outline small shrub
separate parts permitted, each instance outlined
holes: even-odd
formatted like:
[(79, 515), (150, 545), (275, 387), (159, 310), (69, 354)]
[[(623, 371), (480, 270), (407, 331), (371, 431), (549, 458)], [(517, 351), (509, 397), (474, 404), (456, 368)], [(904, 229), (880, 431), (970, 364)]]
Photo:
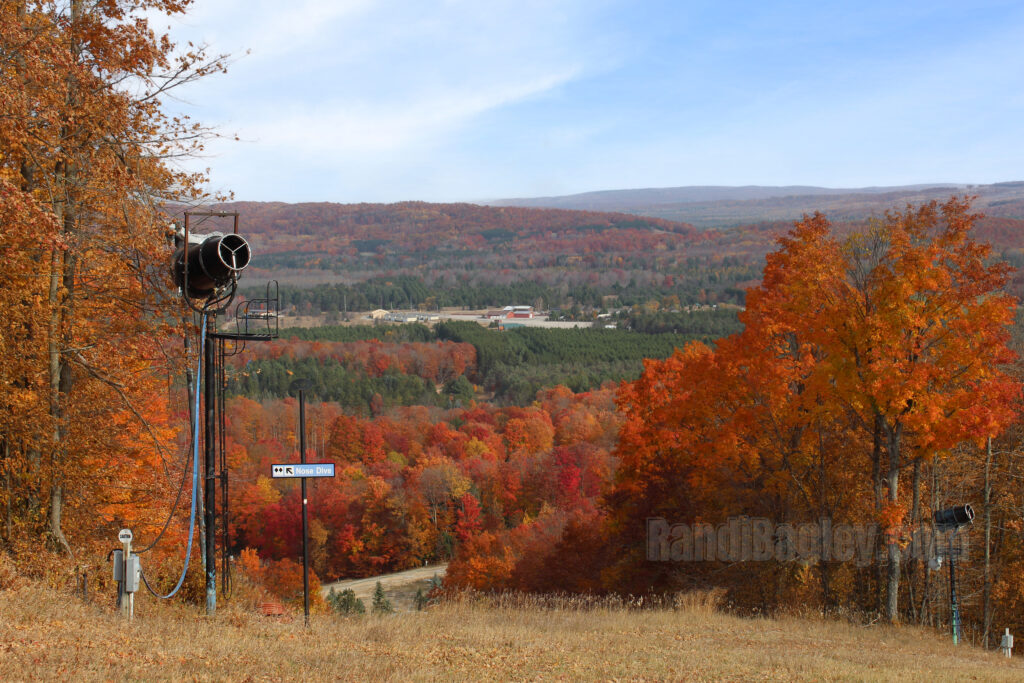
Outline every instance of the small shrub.
[(364, 602), (356, 597), (353, 589), (346, 589), (339, 592), (335, 592), (334, 588), (331, 588), (326, 600), (333, 610), (339, 614), (347, 616), (364, 614), (366, 612)]
[(414, 604), (417, 610), (420, 611), (424, 609), (429, 602), (429, 598), (424, 594), (422, 587), (419, 587), (414, 598)]

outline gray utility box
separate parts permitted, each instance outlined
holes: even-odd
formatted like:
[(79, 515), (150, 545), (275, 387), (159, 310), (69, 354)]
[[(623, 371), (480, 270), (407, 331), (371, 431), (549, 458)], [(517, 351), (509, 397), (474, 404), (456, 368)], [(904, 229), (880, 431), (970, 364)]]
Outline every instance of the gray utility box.
[(126, 567), (127, 572), (125, 590), (126, 592), (131, 593), (136, 592), (139, 586), (141, 566), (138, 555), (130, 555)]
[(118, 549), (113, 551), (113, 579), (116, 581), (123, 581), (124, 577), (124, 571), (123, 550)]
[(125, 581), (124, 591), (129, 593), (136, 592), (139, 587), (141, 568), (140, 560), (138, 556), (133, 554), (129, 556), (126, 577), (125, 564), (123, 557), (123, 551), (119, 549), (113, 552), (113, 579), (118, 582)]

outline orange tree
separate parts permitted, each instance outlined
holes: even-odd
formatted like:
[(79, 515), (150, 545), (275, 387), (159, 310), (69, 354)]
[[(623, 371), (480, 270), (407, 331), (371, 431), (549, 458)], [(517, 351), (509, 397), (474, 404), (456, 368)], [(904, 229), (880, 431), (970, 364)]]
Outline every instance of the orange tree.
[[(628, 550), (604, 572), (607, 586), (669, 587), (680, 575), (672, 566), (645, 561), (644, 518), (662, 516), (683, 521), (717, 521), (738, 514), (763, 514), (785, 523), (798, 513), (849, 521), (877, 521), (884, 527), (888, 568), (876, 591), (889, 619), (897, 619), (901, 554), (900, 525), (922, 519), (922, 465), (958, 443), (997, 435), (1012, 419), (1020, 386), (1001, 369), (1013, 356), (1006, 345), (1015, 302), (1001, 291), (1009, 268), (988, 262), (989, 248), (973, 240), (969, 232), (977, 217), (969, 213), (969, 202), (955, 198), (940, 206), (934, 203), (889, 214), (864, 230), (840, 239), (820, 214), (800, 221), (767, 259), (763, 283), (749, 292), (743, 332), (721, 342), (715, 351), (696, 344), (664, 361), (648, 361), (643, 377), (623, 390), (619, 400), (626, 417), (618, 450), (621, 463), (607, 498), (609, 534)], [(910, 497), (899, 491), (900, 474), (909, 467), (914, 475)], [(822, 567), (820, 580), (826, 605), (829, 601), (830, 568)]]
[[(1007, 345), (1016, 302), (1001, 290), (1008, 280), (1009, 265), (988, 262), (989, 246), (975, 241), (969, 234), (978, 217), (970, 213), (969, 201), (954, 198), (940, 206), (935, 202), (887, 215), (868, 230), (846, 239), (842, 247), (842, 276), (831, 290), (821, 289), (821, 307), (814, 311), (815, 334), (826, 354), (820, 370), (834, 384), (836, 398), (871, 438), (870, 463), (880, 521), (885, 528), (888, 561), (884, 610), (888, 619), (897, 619), (902, 548), (895, 529), (905, 522), (921, 522), (922, 464), (964, 440), (982, 441), (1001, 432), (1012, 420), (1020, 385), (1002, 370), (1015, 357)], [(913, 476), (910, 500), (900, 492), (900, 477), (909, 466)]]
[[(94, 512), (112, 488), (118, 458), (143, 459), (156, 467), (132, 468), (122, 490), (140, 489), (147, 500), (174, 478), (164, 446), (166, 428), (158, 418), (165, 408), (161, 401), (148, 405), (155, 378), (166, 374), (165, 356), (154, 341), (170, 330), (161, 321), (170, 319), (164, 241), (167, 223), (159, 208), (164, 199), (197, 197), (200, 178), (172, 170), (166, 159), (195, 151), (205, 132), (190, 122), (163, 114), (160, 98), (171, 89), (223, 66), (195, 51), (178, 52), (166, 36), (154, 35), (145, 16), (184, 12), (189, 0), (104, 1), (2, 0), (0, 7), (0, 204), (4, 225), (3, 256), (13, 266), (0, 285), (0, 308), (5, 315), (0, 334), (0, 443), (8, 541), (17, 526), (33, 535), (45, 534), (54, 546), (73, 554), (71, 528), (83, 542)], [(125, 415), (129, 422), (146, 423), (138, 437), (151, 445), (125, 444)]]

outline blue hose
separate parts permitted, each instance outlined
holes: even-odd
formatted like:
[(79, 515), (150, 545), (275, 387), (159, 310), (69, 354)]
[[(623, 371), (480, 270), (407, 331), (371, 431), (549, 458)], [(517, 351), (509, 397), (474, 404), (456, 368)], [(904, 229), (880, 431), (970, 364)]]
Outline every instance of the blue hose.
[(188, 541), (184, 566), (180, 578), (172, 591), (164, 596), (158, 595), (149, 585), (143, 573), (142, 577), (144, 582), (151, 593), (160, 599), (168, 599), (174, 596), (183, 585), (189, 565), (191, 554), (195, 528), (199, 478), (198, 456), (199, 440), (199, 417), (200, 388), (202, 381), (202, 368), (205, 349), (207, 315), (203, 312), (201, 328), (199, 361), (196, 375), (195, 392), (195, 404), (193, 432), (192, 438), (193, 444), (193, 485), (190, 515)]

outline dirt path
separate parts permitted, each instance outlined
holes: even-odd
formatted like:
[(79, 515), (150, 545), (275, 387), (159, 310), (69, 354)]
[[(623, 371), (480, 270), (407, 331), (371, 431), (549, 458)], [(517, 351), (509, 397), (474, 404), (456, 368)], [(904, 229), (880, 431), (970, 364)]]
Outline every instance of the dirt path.
[(417, 589), (423, 587), (426, 594), (429, 582), (434, 576), (444, 577), (448, 563), (441, 564), (415, 568), (399, 572), (358, 579), (346, 580), (322, 585), (321, 591), (325, 598), (332, 588), (336, 591), (351, 589), (368, 607), (377, 582), (381, 583), (386, 595), (394, 602), (397, 608), (407, 608), (406, 603), (411, 603)]

